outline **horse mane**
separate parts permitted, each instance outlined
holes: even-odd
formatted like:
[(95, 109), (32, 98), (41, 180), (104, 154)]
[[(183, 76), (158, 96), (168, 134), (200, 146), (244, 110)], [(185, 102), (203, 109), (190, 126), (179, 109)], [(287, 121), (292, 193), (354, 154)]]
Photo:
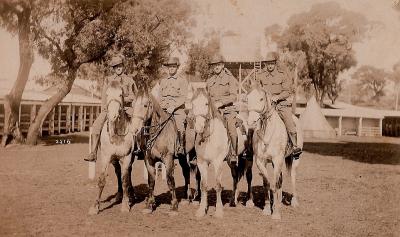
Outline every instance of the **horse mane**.
[(153, 112), (157, 113), (160, 118), (165, 118), (167, 117), (167, 113), (162, 109), (158, 101), (157, 100), (151, 93), (147, 92), (148, 95), (152, 103), (153, 107)]
[(193, 96), (191, 101), (192, 101), (200, 95), (202, 94), (203, 95), (207, 98), (208, 102), (209, 109), (211, 113), (212, 118), (216, 118), (223, 119), (222, 115), (219, 113), (218, 108), (216, 108), (214, 104), (209, 95), (209, 93), (206, 88), (200, 88), (198, 89), (197, 89)]

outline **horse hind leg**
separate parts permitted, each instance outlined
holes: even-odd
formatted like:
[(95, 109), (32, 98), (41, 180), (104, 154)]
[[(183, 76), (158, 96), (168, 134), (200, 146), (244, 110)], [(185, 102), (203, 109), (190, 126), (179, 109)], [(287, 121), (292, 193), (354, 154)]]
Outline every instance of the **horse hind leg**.
[(254, 207), (253, 197), (252, 188), (252, 184), (251, 186), (252, 180), (252, 167), (253, 161), (247, 160), (246, 161), (246, 174), (247, 188), (248, 186), (247, 193), (247, 198), (246, 207), (248, 207), (250, 208)]
[(203, 161), (198, 160), (197, 165), (198, 168), (201, 176), (200, 187), (201, 185), (201, 200), (200, 205), (196, 213), (196, 217), (204, 217), (206, 214), (208, 207), (207, 188), (208, 190), (207, 183), (208, 176), (207, 171), (207, 163)]
[(122, 179), (121, 167), (119, 161), (116, 159), (115, 158), (112, 162), (112, 163), (114, 167), (115, 174), (117, 178), (118, 188), (115, 198), (115, 203), (121, 203), (122, 201), (123, 194)]
[(230, 170), (231, 168), (231, 173), (233, 181), (233, 190), (231, 199), (229, 204), (231, 207), (235, 207), (237, 204), (238, 195), (238, 191), (237, 187), (239, 180), (237, 166), (233, 164), (229, 164)]
[(193, 198), (193, 196), (191, 192), (190, 177), (190, 167), (188, 161), (185, 156), (180, 156), (178, 160), (182, 169), (182, 172), (185, 180), (184, 195), (184, 196), (181, 201), (181, 204), (188, 204)]

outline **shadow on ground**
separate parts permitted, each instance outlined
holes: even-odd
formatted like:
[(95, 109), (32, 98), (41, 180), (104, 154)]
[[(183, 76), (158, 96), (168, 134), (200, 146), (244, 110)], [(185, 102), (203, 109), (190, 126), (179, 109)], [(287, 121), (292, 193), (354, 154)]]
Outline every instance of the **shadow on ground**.
[(321, 142), (304, 142), (304, 151), (325, 156), (340, 156), (346, 159), (364, 163), (375, 164), (381, 164), (400, 165), (400, 144), (382, 143), (370, 143), (348, 142), (339, 143)]

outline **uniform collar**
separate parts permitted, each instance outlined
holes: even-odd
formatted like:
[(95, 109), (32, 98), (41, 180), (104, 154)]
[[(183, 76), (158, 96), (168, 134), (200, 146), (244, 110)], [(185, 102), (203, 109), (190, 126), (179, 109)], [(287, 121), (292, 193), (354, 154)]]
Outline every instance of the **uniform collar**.
[(268, 71), (266, 67), (264, 70), (264, 71), (267, 76), (275, 76), (277, 72), (277, 69), (276, 68), (271, 72)]
[(173, 76), (168, 76), (168, 79), (177, 79), (177, 75), (176, 74)]

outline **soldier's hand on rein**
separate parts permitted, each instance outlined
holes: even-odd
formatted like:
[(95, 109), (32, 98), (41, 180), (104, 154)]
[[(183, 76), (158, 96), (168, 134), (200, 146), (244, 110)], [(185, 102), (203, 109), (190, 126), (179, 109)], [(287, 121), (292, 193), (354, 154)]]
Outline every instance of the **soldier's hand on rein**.
[(170, 114), (172, 114), (174, 110), (175, 109), (171, 107), (167, 109), (167, 112)]
[(223, 104), (220, 102), (216, 102), (215, 105), (215, 106), (218, 110)]
[(277, 103), (279, 99), (279, 97), (275, 95), (274, 94), (271, 98), (271, 101), (275, 103)]

